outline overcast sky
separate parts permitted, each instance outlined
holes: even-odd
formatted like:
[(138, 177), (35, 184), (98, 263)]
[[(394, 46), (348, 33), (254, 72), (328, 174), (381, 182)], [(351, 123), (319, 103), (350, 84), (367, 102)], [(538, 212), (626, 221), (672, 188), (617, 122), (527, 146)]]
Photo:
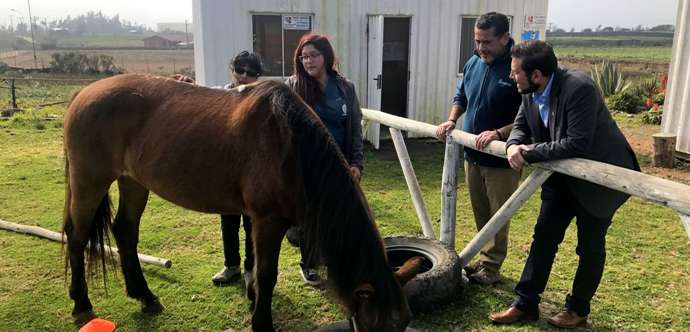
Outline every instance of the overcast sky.
[[(604, 26), (616, 26), (632, 28), (638, 25), (649, 27), (661, 24), (675, 24), (678, 0), (549, 0), (548, 22), (555, 24), (559, 27), (568, 30), (573, 27), (577, 30), (584, 28), (595, 28), (600, 24)], [(111, 16), (120, 13), (120, 18), (149, 26), (155, 30), (157, 22), (184, 22), (185, 18), (191, 22), (192, 13), (191, 0), (31, 0), (31, 10), (34, 17), (53, 19), (64, 17), (68, 15), (75, 16), (91, 11), (102, 11), (104, 15)], [(0, 0), (0, 26), (9, 24), (10, 16), (14, 16), (15, 25), (19, 16), (28, 17), (27, 0)]]

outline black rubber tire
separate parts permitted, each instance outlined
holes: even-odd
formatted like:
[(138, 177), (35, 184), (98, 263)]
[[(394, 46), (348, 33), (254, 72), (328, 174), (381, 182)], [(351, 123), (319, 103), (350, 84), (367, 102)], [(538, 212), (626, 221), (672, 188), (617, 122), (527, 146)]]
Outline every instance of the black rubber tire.
[(457, 253), (452, 249), (435, 240), (424, 238), (405, 236), (384, 237), (384, 245), (391, 264), (395, 265), (392, 258), (398, 253), (404, 253), (407, 257), (401, 257), (405, 259), (417, 255), (425, 257), (428, 261), (424, 264), (431, 264), (426, 267), (426, 271), (421, 272), (407, 283), (403, 288), (412, 312), (417, 313), (429, 312), (439, 306), (447, 303), (457, 297), (462, 288), (462, 268)]

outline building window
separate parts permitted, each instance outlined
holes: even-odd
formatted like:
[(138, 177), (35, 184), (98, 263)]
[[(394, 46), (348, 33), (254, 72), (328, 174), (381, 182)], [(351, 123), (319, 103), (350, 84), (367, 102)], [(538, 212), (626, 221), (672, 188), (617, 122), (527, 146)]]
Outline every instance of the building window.
[[(465, 64), (472, 56), (474, 52), (475, 48), (474, 35), (474, 26), (478, 16), (461, 16), (460, 42), (459, 61), (459, 65), (458, 74), (461, 75)], [(509, 24), (509, 32), (512, 36), (512, 16), (508, 16)]]
[(293, 72), (293, 58), (295, 50), (301, 37), (312, 30), (313, 24), (312, 15), (285, 14), (281, 15), (252, 15), (253, 39), (253, 51), (261, 56), (264, 66), (264, 76), (284, 77), (291, 76)]

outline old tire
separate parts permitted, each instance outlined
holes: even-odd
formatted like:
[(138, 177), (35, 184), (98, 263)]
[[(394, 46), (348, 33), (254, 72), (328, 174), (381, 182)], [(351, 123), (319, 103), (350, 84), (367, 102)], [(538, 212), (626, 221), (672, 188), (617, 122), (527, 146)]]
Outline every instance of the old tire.
[(390, 265), (395, 268), (399, 267), (408, 259), (415, 256), (421, 256), (425, 258), (421, 272), (406, 284), (403, 289), (408, 301), (412, 313), (419, 313), (428, 312), (439, 306), (449, 302), (458, 295), (462, 287), (462, 269), (458, 255), (453, 249), (447, 247), (438, 241), (425, 238), (403, 236), (385, 237), (384, 242)]

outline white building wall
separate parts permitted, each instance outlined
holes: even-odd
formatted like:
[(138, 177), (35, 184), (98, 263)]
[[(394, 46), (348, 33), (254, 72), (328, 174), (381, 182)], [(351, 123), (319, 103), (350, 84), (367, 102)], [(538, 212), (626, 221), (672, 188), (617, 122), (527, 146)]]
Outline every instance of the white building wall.
[(690, 64), (687, 59), (690, 59), (690, 0), (679, 0), (677, 13), (676, 26), (672, 56), (669, 72), (669, 76), (662, 123), (662, 128), (663, 132), (676, 134), (677, 138), (676, 150), (690, 156)]
[[(256, 13), (293, 13), (314, 15), (313, 31), (330, 37), (340, 61), (339, 70), (355, 84), (362, 105), (366, 108), (367, 74), (367, 15), (406, 16), (411, 17), (410, 62), (411, 79), (409, 89), (408, 118), (431, 123), (439, 123), (447, 117), (458, 77), (459, 47), (461, 16), (478, 15), (490, 11), (499, 11), (513, 17), (512, 32), (518, 42), (526, 15), (547, 15), (547, 0), (320, 0), (193, 0), (195, 35), (195, 67), (198, 82), (205, 85), (220, 85), (228, 80), (227, 63), (234, 54), (244, 49), (252, 50), (251, 14)], [(539, 32), (543, 40), (545, 31)]]

